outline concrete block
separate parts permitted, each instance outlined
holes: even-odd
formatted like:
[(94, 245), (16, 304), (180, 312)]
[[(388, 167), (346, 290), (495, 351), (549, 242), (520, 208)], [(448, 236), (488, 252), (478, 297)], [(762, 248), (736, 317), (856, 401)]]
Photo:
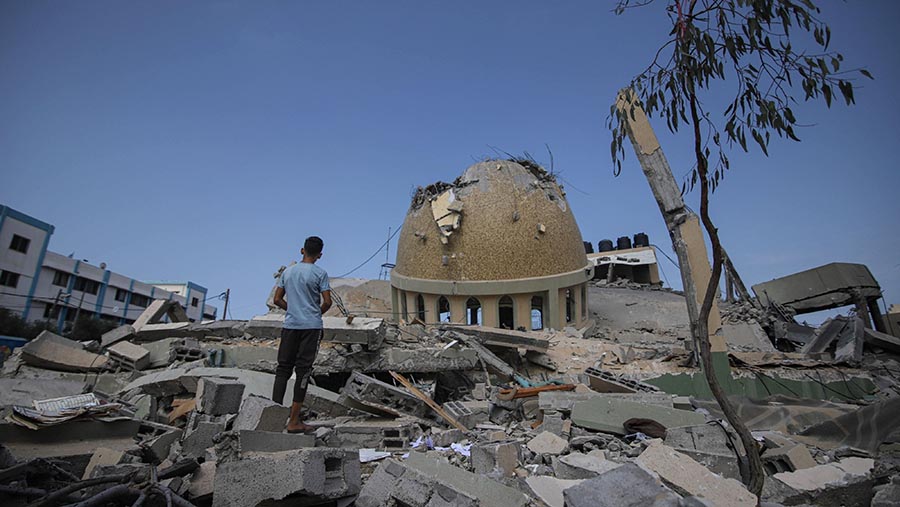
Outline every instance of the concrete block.
[(135, 333), (134, 327), (128, 324), (126, 324), (113, 329), (101, 335), (101, 347), (107, 347), (120, 341), (129, 339), (133, 337)]
[(183, 307), (178, 302), (168, 300), (156, 299), (141, 313), (132, 325), (136, 332), (141, 332), (148, 325), (156, 324), (161, 322), (164, 316), (168, 316), (171, 323), (187, 323), (189, 320)]
[(545, 431), (540, 434), (529, 441), (527, 445), (529, 449), (537, 454), (541, 454), (558, 455), (564, 452), (568, 447), (568, 442), (560, 437), (549, 432)]
[(314, 435), (296, 434), (262, 431), (239, 430), (222, 433), (215, 438), (215, 450), (219, 463), (241, 459), (252, 453), (266, 453), (287, 451), (315, 447), (316, 438)]
[(135, 335), (134, 340), (139, 342), (154, 341), (170, 338), (197, 337), (201, 335), (191, 323), (186, 322), (147, 324), (137, 330)]
[(217, 421), (198, 421), (183, 439), (182, 444), (182, 454), (197, 457), (204, 457), (206, 454), (206, 450), (214, 446), (214, 438), (220, 433), (225, 430), (225, 423)]
[(524, 349), (528, 351), (545, 352), (549, 349), (550, 341), (537, 333), (476, 326), (453, 326), (454, 331), (460, 332), (474, 337), (484, 345), (517, 349)]
[(495, 442), (477, 443), (470, 448), (470, 459), (476, 474), (494, 477), (512, 477), (516, 468), (520, 465), (521, 444), (516, 441), (508, 441), (504, 442)]
[(450, 401), (443, 404), (442, 407), (448, 414), (467, 428), (473, 428), (479, 424), (488, 422), (489, 416), (490, 402), (486, 401)]
[(587, 375), (591, 389), (603, 393), (630, 393), (641, 392), (654, 393), (660, 390), (652, 385), (618, 376), (606, 371), (591, 367), (585, 370), (585, 375)]
[[(150, 452), (157, 461), (161, 462), (168, 458), (171, 450), (171, 446), (182, 438), (184, 432), (180, 429), (172, 429), (154, 438), (145, 444), (143, 444)], [(198, 456), (203, 454), (200, 450)]]
[(329, 342), (351, 344), (360, 344), (372, 349), (377, 348), (384, 339), (385, 327), (384, 319), (378, 318), (355, 317), (350, 324), (346, 323), (346, 318), (325, 316), (323, 320), (323, 340)]
[(722, 333), (726, 340), (729, 346), (742, 350), (749, 349), (770, 352), (777, 351), (768, 336), (759, 324), (755, 322), (743, 322), (741, 323), (723, 323), (722, 328)]
[(304, 408), (320, 417), (337, 417), (351, 415), (359, 415), (363, 413), (340, 403), (340, 394), (309, 384), (304, 401)]
[(528, 503), (527, 497), (517, 490), (503, 485), (487, 477), (471, 473), (455, 466), (440, 457), (425, 453), (413, 452), (407, 461), (408, 467), (428, 476), (436, 478), (442, 483), (469, 497), (478, 499), (480, 507), (522, 507)]
[(290, 408), (282, 406), (266, 398), (251, 395), (244, 400), (240, 407), (238, 414), (233, 423), (232, 429), (236, 431), (241, 430), (252, 430), (272, 432), (279, 432), (283, 431), (290, 414)]
[(107, 349), (110, 359), (122, 368), (137, 371), (145, 369), (149, 365), (150, 359), (150, 351), (140, 346), (127, 341), (119, 341)]
[(358, 451), (330, 448), (310, 448), (297, 450), (269, 453), (253, 453), (240, 460), (218, 464), (215, 476), (213, 502), (213, 507), (254, 506), (264, 502), (275, 502), (290, 497), (312, 497), (319, 500), (332, 500), (358, 494), (361, 483), (359, 457)]
[(445, 429), (437, 428), (432, 428), (430, 436), (431, 436), (434, 447), (450, 447), (451, 444), (461, 442), (468, 437), (461, 430), (454, 428)]
[(526, 483), (537, 498), (539, 498), (549, 507), (565, 507), (564, 495), (564, 491), (572, 487), (580, 484), (583, 480), (568, 480), (547, 476), (533, 476), (526, 478)]
[(360, 421), (353, 421), (335, 425), (332, 432), (326, 438), (326, 444), (335, 447), (368, 448), (389, 451), (399, 451), (409, 449), (410, 444), (416, 440), (421, 434), (421, 427), (412, 419), (368, 419)]
[(197, 410), (203, 414), (216, 415), (221, 415), (239, 412), (245, 385), (235, 380), (213, 377), (204, 377), (199, 380), (196, 394)]
[(557, 411), (569, 414), (577, 402), (600, 398), (606, 398), (615, 399), (670, 408), (673, 408), (673, 397), (665, 393), (599, 393), (594, 391), (582, 392), (549, 391), (538, 393), (539, 408), (544, 411)]
[(172, 361), (176, 361), (191, 362), (203, 359), (206, 355), (199, 341), (194, 338), (178, 338), (170, 343), (169, 355)]
[(393, 459), (387, 459), (379, 465), (363, 486), (355, 502), (356, 507), (371, 507), (398, 506), (402, 505), (410, 507), (476, 507), (480, 505), (478, 498), (457, 489), (443, 482), (441, 478), (421, 472)]
[(101, 447), (95, 450), (84, 471), (82, 478), (83, 480), (91, 477), (93, 470), (99, 466), (118, 465), (122, 460), (125, 454), (123, 451)]
[(561, 457), (554, 461), (554, 469), (556, 477), (562, 479), (589, 479), (619, 467), (620, 464), (600, 457), (587, 455), (582, 453), (572, 453)]
[(26, 364), (40, 368), (60, 371), (77, 372), (85, 372), (100, 371), (106, 368), (108, 360), (105, 356), (98, 355), (84, 350), (81, 344), (45, 330), (41, 332), (38, 336), (21, 347), (21, 358)]
[(654, 420), (667, 428), (674, 427), (699, 425), (705, 423), (705, 417), (698, 413), (651, 405), (647, 405), (606, 397), (602, 397), (576, 403), (573, 408), (571, 418), (574, 424), (586, 428), (613, 434), (625, 435), (624, 422), (633, 418), (641, 418)]
[(799, 444), (781, 447), (767, 450), (761, 457), (765, 471), (769, 475), (785, 472), (792, 472), (803, 469), (814, 467), (818, 465), (805, 445)]
[(409, 416), (426, 421), (434, 417), (430, 408), (421, 400), (406, 390), (386, 383), (358, 372), (353, 372), (345, 385), (339, 398), (342, 404), (348, 398), (361, 405), (377, 412), (395, 416)]
[(658, 474), (664, 482), (672, 487), (675, 491), (684, 495), (693, 495), (710, 501), (715, 505), (720, 507), (741, 506), (754, 507), (757, 503), (757, 498), (743, 487), (739, 481), (733, 479), (723, 478), (713, 473), (686, 455), (678, 452), (659, 441), (654, 441), (636, 460), (637, 464)]
[(666, 488), (652, 475), (645, 470), (634, 464), (626, 464), (622, 466), (591, 479), (584, 480), (579, 484), (566, 489), (563, 493), (566, 507), (643, 507), (647, 506), (662, 507), (679, 507), (679, 496), (672, 491)]

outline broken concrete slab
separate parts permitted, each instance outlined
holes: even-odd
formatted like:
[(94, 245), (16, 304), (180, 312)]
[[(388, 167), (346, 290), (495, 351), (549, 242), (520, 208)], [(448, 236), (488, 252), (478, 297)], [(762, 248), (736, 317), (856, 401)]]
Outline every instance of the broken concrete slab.
[(866, 343), (872, 346), (891, 351), (896, 353), (900, 353), (900, 338), (868, 328), (864, 328), (864, 339)]
[(463, 493), (479, 500), (481, 507), (522, 507), (527, 504), (528, 500), (526, 496), (517, 490), (510, 488), (486, 477), (471, 473), (455, 466), (438, 456), (427, 453), (413, 452), (407, 462), (409, 467), (419, 472), (436, 478)]
[(703, 425), (668, 428), (665, 437), (665, 444), (687, 455), (713, 472), (728, 478), (741, 479), (736, 451), (732, 447), (736, 445), (740, 453), (743, 453), (743, 447), (737, 437), (729, 435), (723, 427), (717, 424), (703, 424)]
[(544, 431), (529, 441), (527, 447), (533, 452), (540, 455), (546, 454), (551, 455), (558, 455), (563, 453), (568, 447), (568, 441), (548, 431)]
[(363, 413), (341, 404), (339, 394), (309, 383), (304, 401), (304, 408), (320, 417), (330, 418), (351, 415), (359, 415)]
[(326, 438), (326, 444), (333, 447), (368, 448), (391, 451), (407, 450), (410, 446), (422, 433), (420, 426), (413, 419), (378, 419), (369, 419), (352, 421), (334, 425), (332, 432)]
[(484, 345), (517, 349), (523, 349), (528, 351), (545, 352), (549, 349), (550, 341), (542, 337), (537, 333), (478, 326), (453, 326), (454, 330), (476, 338)]
[(635, 461), (639, 465), (658, 474), (663, 481), (672, 487), (675, 491), (684, 495), (696, 496), (709, 501), (720, 507), (740, 506), (755, 507), (758, 499), (752, 494), (738, 481), (733, 479), (723, 478), (713, 473), (689, 457), (667, 446), (660, 441), (654, 441), (641, 454)]
[(85, 391), (86, 384), (82, 381), (42, 379), (10, 378), (0, 378), (0, 405), (15, 405), (30, 406), (34, 400), (41, 400), (57, 398), (81, 394)]
[(233, 423), (232, 429), (236, 431), (243, 430), (253, 430), (260, 431), (281, 432), (284, 428), (290, 413), (290, 409), (265, 398), (253, 395), (251, 395), (244, 400)]
[(145, 348), (128, 341), (120, 341), (107, 348), (111, 361), (121, 368), (136, 371), (142, 370), (149, 366), (150, 360), (150, 351)]
[(834, 358), (835, 362), (841, 362), (853, 365), (858, 365), (862, 359), (863, 351), (864, 325), (862, 320), (858, 317), (852, 317), (837, 337), (835, 347)]
[(136, 330), (133, 340), (139, 342), (154, 341), (168, 338), (197, 337), (202, 335), (195, 329), (194, 325), (188, 322), (175, 322), (173, 323), (167, 323), (147, 324)]
[(595, 456), (579, 453), (572, 453), (567, 455), (559, 457), (554, 463), (554, 469), (556, 473), (556, 477), (562, 479), (589, 479), (597, 476), (619, 467), (621, 464)]
[(408, 416), (423, 420), (427, 420), (433, 417), (431, 408), (421, 400), (405, 389), (391, 385), (358, 372), (353, 372), (342, 390), (339, 400), (343, 405), (348, 397), (358, 404), (375, 411), (374, 413), (381, 413), (396, 416)]
[(125, 454), (122, 450), (118, 450), (101, 447), (95, 450), (85, 469), (82, 479), (87, 479), (91, 477), (94, 470), (97, 466), (117, 465), (121, 462)]
[(238, 381), (215, 377), (204, 377), (199, 380), (196, 394), (197, 410), (203, 414), (220, 415), (237, 413), (240, 409), (245, 386)]
[(75, 372), (94, 372), (106, 369), (108, 359), (104, 356), (85, 351), (80, 343), (68, 339), (45, 330), (21, 348), (21, 358), (27, 364), (41, 368), (60, 371)]
[(773, 475), (770, 479), (787, 486), (792, 492), (777, 500), (792, 506), (801, 503), (811, 503), (822, 506), (859, 505), (868, 505), (873, 495), (872, 488), (873, 482), (871, 475), (874, 465), (874, 459), (850, 457), (836, 462), (804, 469), (793, 472), (784, 472)]
[(699, 413), (651, 405), (647, 405), (606, 397), (602, 397), (576, 403), (572, 411), (572, 420), (574, 424), (586, 428), (613, 434), (622, 435), (626, 434), (624, 422), (633, 418), (652, 419), (667, 428), (681, 426), (691, 426), (705, 423), (705, 417)]
[(315, 435), (293, 434), (276, 432), (239, 430), (222, 433), (216, 440), (216, 453), (220, 463), (242, 458), (253, 453), (263, 453), (280, 452), (315, 447)]
[(161, 462), (167, 459), (170, 453), (172, 445), (183, 437), (183, 429), (173, 428), (169, 431), (164, 433), (141, 445), (149, 451), (157, 462)]
[(384, 319), (378, 318), (356, 317), (348, 325), (346, 317), (336, 317), (324, 316), (323, 321), (323, 341), (336, 343), (355, 344), (361, 344), (371, 349), (379, 347), (383, 340), (385, 324)]
[(486, 423), (490, 417), (490, 402), (486, 401), (449, 401), (442, 404), (442, 409), (455, 420), (467, 428), (473, 428), (482, 423)]
[(757, 322), (741, 322), (739, 323), (724, 323), (722, 326), (722, 334), (725, 338), (727, 343), (730, 347), (742, 350), (750, 349), (771, 352), (777, 351), (768, 336), (762, 328)]
[(225, 430), (226, 426), (224, 419), (213, 419), (203, 420), (202, 416), (196, 420), (189, 423), (189, 429), (182, 442), (182, 454), (197, 457), (205, 457), (206, 451), (214, 446), (214, 440), (217, 435)]
[(360, 490), (361, 482), (359, 456), (358, 451), (330, 448), (308, 448), (296, 450), (268, 453), (252, 453), (240, 460), (221, 463), (216, 468), (213, 507), (228, 507), (240, 505), (256, 505), (266, 502), (274, 502), (290, 497), (312, 497), (319, 500), (332, 500), (357, 494)]
[(583, 392), (548, 391), (539, 393), (538, 398), (540, 409), (544, 411), (557, 411), (569, 413), (577, 402), (604, 397), (630, 401), (642, 404), (650, 404), (670, 408), (674, 407), (673, 397), (665, 393), (601, 393), (593, 391)]
[(566, 507), (642, 507), (646, 506), (663, 507), (679, 507), (679, 496), (659, 483), (657, 479), (645, 470), (634, 464), (629, 463), (593, 478), (584, 480), (579, 484), (563, 491)]
[(190, 322), (182, 306), (178, 302), (168, 300), (156, 299), (141, 313), (132, 325), (136, 332), (140, 332), (148, 325), (160, 323), (164, 317), (168, 317), (172, 323)]
[(196, 503), (201, 500), (207, 499), (211, 499), (214, 491), (214, 485), (217, 463), (211, 460), (203, 462), (190, 478), (190, 485), (188, 491), (188, 495), (189, 499)]
[(539, 498), (549, 507), (564, 507), (565, 503), (564, 498), (564, 491), (574, 486), (581, 484), (584, 480), (568, 480), (547, 476), (529, 476), (525, 481), (535, 496)]
[(588, 378), (590, 388), (601, 393), (632, 393), (639, 392), (654, 393), (659, 392), (659, 388), (655, 386), (620, 376), (598, 368), (590, 367), (585, 370), (585, 374)]
[(101, 347), (107, 347), (120, 341), (132, 338), (135, 333), (134, 327), (128, 324), (125, 324), (109, 331), (101, 335)]
[(441, 477), (424, 473), (414, 469), (406, 464), (388, 458), (381, 463), (362, 488), (355, 502), (356, 507), (382, 507), (390, 505), (403, 505), (411, 507), (477, 507), (481, 505), (478, 498), (451, 485), (444, 482)]

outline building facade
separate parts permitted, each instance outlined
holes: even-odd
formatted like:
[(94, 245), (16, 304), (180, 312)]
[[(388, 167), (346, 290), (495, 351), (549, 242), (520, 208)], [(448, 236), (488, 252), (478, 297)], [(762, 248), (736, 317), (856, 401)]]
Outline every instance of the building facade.
[(27, 321), (52, 320), (57, 322), (60, 329), (80, 316), (88, 315), (118, 323), (132, 323), (154, 299), (176, 300), (184, 306), (191, 321), (215, 320), (217, 308), (206, 303), (208, 290), (192, 282), (143, 282), (107, 269), (105, 264), (96, 265), (48, 250), (49, 240), (54, 230), (53, 226), (6, 206), (0, 205), (0, 306), (17, 312)]
[(469, 167), (453, 184), (437, 183), (420, 189), (414, 197), (399, 237), (396, 265), (391, 272), (392, 304), (395, 318), (409, 322), (415, 319), (428, 323), (448, 322), (457, 324), (532, 330), (546, 328), (561, 329), (567, 326), (582, 327), (587, 320), (587, 283), (592, 278), (594, 267), (587, 259), (580, 231), (563, 192), (554, 177), (535, 164), (503, 160), (489, 160)]

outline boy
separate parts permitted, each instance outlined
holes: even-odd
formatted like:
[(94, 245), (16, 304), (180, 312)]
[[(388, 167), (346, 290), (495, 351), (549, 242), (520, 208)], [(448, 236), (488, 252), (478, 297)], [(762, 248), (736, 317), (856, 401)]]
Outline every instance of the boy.
[(278, 280), (274, 301), (275, 305), (287, 312), (285, 317), (277, 359), (278, 363), (272, 398), (277, 403), (282, 404), (292, 368), (296, 373), (290, 416), (286, 429), (288, 433), (309, 433), (315, 430), (300, 419), (302, 404), (306, 393), (309, 378), (322, 335), (322, 316), (332, 305), (331, 292), (327, 272), (314, 264), (322, 257), (323, 241), (320, 237), (312, 236), (307, 238), (301, 251), (302, 261), (287, 268)]

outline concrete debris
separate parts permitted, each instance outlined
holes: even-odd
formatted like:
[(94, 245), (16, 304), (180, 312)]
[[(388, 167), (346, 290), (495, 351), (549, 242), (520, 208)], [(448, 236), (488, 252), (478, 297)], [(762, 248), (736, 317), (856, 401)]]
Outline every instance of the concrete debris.
[(37, 337), (26, 344), (22, 349), (22, 359), (25, 363), (36, 367), (59, 371), (78, 372), (92, 372), (104, 370), (108, 361), (106, 357), (86, 351), (81, 344), (45, 330), (40, 333)]
[(709, 501), (718, 507), (743, 506), (751, 507), (757, 505), (757, 499), (753, 494), (749, 493), (739, 481), (718, 476), (686, 455), (675, 450), (656, 440), (635, 460), (639, 465), (659, 475), (662, 480), (676, 491), (684, 495), (696, 496)]
[[(130, 506), (141, 492), (164, 491), (146, 501), (147, 506), (170, 494), (174, 505), (318, 505), (376, 507), (673, 506), (752, 505), (756, 499), (740, 484), (743, 446), (708, 398), (703, 378), (687, 365), (689, 324), (682, 294), (622, 281), (589, 286), (588, 327), (535, 331), (424, 323), (417, 311), (407, 314), (414, 324), (397, 324), (381, 318), (381, 308), (391, 309), (391, 285), (382, 281), (333, 280), (337, 287), (355, 289), (350, 322), (338, 312), (325, 317), (324, 337), (303, 404), (303, 420), (315, 430), (308, 435), (284, 432), (290, 409), (271, 400), (283, 312), (275, 311), (248, 321), (189, 322), (179, 306), (155, 300), (138, 322), (111, 330), (98, 342), (83, 343), (47, 332), (7, 357), (0, 378), (5, 420), (0, 425), (0, 504), (14, 491), (36, 503), (83, 478), (109, 478), (112, 482), (73, 492), (62, 503), (103, 502), (95, 496), (120, 494)], [(739, 413), (755, 430), (767, 476), (761, 500), (786, 505), (894, 505), (900, 486), (900, 436), (895, 427), (900, 391), (894, 376), (900, 369), (900, 339), (868, 328), (862, 315), (836, 316), (818, 328), (791, 323), (750, 301), (726, 305), (723, 333), (732, 370), (728, 394), (743, 394)], [(448, 204), (449, 234), (425, 232), (420, 240), (458, 242), (465, 212)], [(422, 205), (459, 187), (446, 186), (426, 192)], [(77, 405), (55, 414), (50, 407), (88, 399), (93, 407)], [(382, 299), (370, 305), (367, 289)], [(439, 302), (425, 299), (426, 310)], [(547, 226), (546, 238), (558, 228)]]

